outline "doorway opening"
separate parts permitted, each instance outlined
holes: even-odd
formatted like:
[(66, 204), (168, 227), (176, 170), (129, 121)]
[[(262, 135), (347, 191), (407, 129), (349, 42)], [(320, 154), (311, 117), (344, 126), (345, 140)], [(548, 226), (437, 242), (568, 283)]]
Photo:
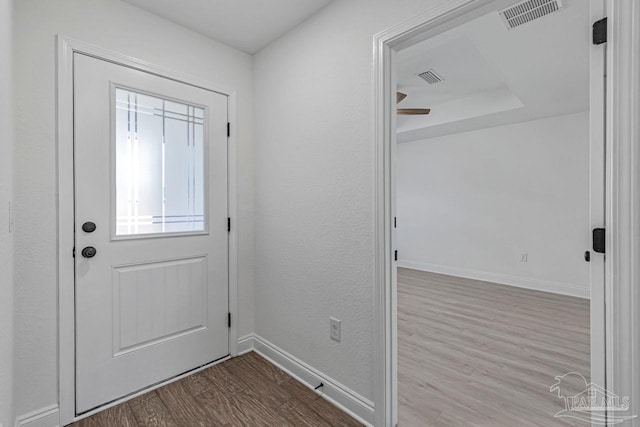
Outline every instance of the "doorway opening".
[(605, 16), (605, 1), (577, 2), (555, 2), (509, 1), (481, 1), (435, 8), (426, 20), (412, 22), (378, 37), (379, 91), (386, 98), (376, 131), (391, 144), (379, 148), (379, 166), (389, 172), (379, 179), (379, 205), (386, 214), (377, 221), (384, 234), (378, 257), (385, 260), (378, 274), (388, 285), (380, 290), (377, 310), (388, 322), (380, 325), (386, 351), (378, 361), (386, 367), (380, 399), (389, 403), (376, 421), (381, 425), (412, 425), (419, 420), (432, 426), (484, 422), (500, 426), (528, 420), (548, 425), (567, 423), (566, 393), (554, 384), (564, 381), (578, 393), (587, 390), (591, 382), (605, 388), (605, 255), (594, 251), (592, 230), (605, 226), (605, 46), (592, 43), (592, 24)]

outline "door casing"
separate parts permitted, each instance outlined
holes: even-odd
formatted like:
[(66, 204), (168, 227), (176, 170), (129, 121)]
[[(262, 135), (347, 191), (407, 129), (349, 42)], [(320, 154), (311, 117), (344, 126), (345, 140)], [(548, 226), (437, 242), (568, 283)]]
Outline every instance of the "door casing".
[(169, 70), (142, 60), (58, 34), (57, 39), (57, 189), (57, 257), (58, 305), (59, 399), (60, 425), (65, 425), (91, 415), (107, 407), (116, 405), (129, 397), (118, 400), (96, 410), (77, 416), (75, 406), (75, 311), (74, 248), (74, 201), (73, 76), (73, 54), (77, 52), (103, 60), (204, 89), (227, 95), (229, 100), (228, 115), (231, 131), (228, 140), (228, 208), (232, 224), (229, 236), (229, 308), (231, 315), (231, 326), (229, 332), (229, 349), (231, 357), (238, 355), (238, 270), (237, 143), (237, 95), (235, 89), (221, 86), (204, 80)]

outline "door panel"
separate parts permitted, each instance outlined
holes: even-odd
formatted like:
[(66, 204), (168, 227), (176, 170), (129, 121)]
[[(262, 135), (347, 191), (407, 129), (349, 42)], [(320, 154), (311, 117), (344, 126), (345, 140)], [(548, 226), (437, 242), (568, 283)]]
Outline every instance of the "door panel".
[[(228, 310), (227, 148), (227, 96), (80, 54), (74, 54), (74, 121), (76, 256), (76, 412), (81, 413), (227, 355), (229, 351)], [(95, 222), (95, 230), (82, 230), (86, 222)], [(89, 256), (83, 248), (95, 247), (95, 256)]]
[(186, 334), (199, 331), (205, 328), (207, 311), (206, 256), (188, 259), (165, 262), (154, 262), (146, 264), (113, 268), (113, 307), (114, 355), (118, 356), (130, 351), (134, 351), (181, 334)]

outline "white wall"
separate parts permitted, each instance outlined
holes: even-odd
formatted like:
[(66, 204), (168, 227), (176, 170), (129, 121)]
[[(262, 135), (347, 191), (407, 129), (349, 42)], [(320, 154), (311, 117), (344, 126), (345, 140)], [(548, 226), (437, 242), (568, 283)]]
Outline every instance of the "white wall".
[[(401, 266), (580, 296), (589, 297), (589, 268), (582, 255), (589, 247), (589, 112), (561, 116), (398, 144), (397, 151), (397, 244)], [(528, 262), (521, 262), (522, 253), (528, 253)]]
[(9, 426), (13, 424), (13, 298), (14, 291), (13, 276), (13, 246), (12, 235), (9, 229), (9, 204), (12, 199), (12, 185), (13, 141), (12, 100), (12, 0), (0, 0), (0, 326), (0, 423)]
[[(439, 2), (433, 0), (352, 0), (333, 2), (310, 19), (257, 54), (254, 60), (255, 112), (256, 121), (255, 162), (256, 300), (256, 333), (368, 399), (373, 399), (374, 221), (373, 59), (373, 35), (417, 14)], [(329, 340), (329, 316), (342, 320), (342, 343)]]
[(56, 63), (55, 34), (62, 34), (146, 60), (159, 65), (222, 85), (236, 88), (238, 92), (238, 138), (240, 235), (239, 250), (240, 334), (253, 332), (253, 226), (252, 123), (253, 117), (252, 60), (250, 56), (218, 43), (120, 1), (108, 0), (21, 0), (16, 3), (15, 39), (16, 113), (15, 245), (16, 289), (16, 413), (22, 414), (57, 403), (57, 326), (56, 241), (56, 136), (55, 89)]
[[(373, 396), (374, 178), (372, 35), (438, 4), (439, 0), (351, 0), (334, 2), (254, 57), (254, 78), (252, 87), (252, 58), (119, 1), (109, 0), (19, 0), (16, 7), (16, 90), (17, 94), (16, 199), (16, 407), (19, 415), (57, 402), (57, 353), (55, 259), (56, 243), (55, 186), (55, 34), (60, 33), (239, 89), (239, 120), (246, 125), (239, 130), (240, 195), (240, 249), (241, 335), (254, 332), (370, 400)], [(329, 340), (329, 315), (343, 320), (342, 344)], [(255, 309), (251, 295), (255, 264)], [(255, 261), (252, 249), (253, 229), (255, 233)]]

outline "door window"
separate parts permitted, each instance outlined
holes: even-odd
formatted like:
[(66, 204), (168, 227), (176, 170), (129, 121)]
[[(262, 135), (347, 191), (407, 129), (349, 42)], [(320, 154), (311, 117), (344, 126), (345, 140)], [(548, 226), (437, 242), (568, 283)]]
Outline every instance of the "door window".
[(115, 231), (116, 237), (155, 234), (202, 232), (206, 231), (206, 211), (205, 148), (205, 112), (204, 108), (121, 88), (115, 88)]

